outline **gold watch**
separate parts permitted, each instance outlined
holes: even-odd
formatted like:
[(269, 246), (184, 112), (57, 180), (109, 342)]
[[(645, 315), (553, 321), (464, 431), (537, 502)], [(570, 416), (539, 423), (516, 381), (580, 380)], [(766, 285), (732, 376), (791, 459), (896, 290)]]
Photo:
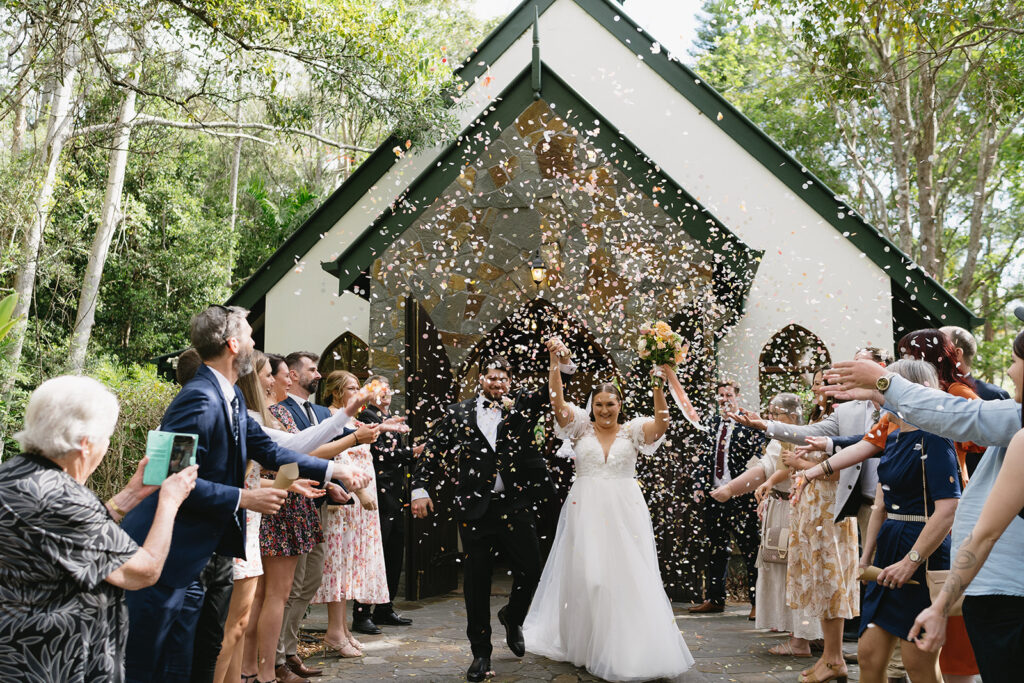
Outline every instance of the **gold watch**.
[(884, 393), (890, 387), (892, 375), (894, 374), (890, 373), (879, 378), (876, 382), (876, 388), (879, 392)]

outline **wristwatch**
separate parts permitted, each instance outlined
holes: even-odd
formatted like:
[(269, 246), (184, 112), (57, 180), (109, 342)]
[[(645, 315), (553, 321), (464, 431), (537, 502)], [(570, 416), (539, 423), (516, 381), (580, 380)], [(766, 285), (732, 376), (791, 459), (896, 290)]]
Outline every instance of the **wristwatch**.
[(919, 552), (913, 549), (911, 549), (907, 555), (908, 559), (916, 564), (921, 564), (923, 561), (923, 559)]
[(876, 388), (879, 392), (884, 393), (889, 387), (891, 383), (891, 378), (893, 377), (893, 373), (889, 373), (879, 378), (876, 382)]

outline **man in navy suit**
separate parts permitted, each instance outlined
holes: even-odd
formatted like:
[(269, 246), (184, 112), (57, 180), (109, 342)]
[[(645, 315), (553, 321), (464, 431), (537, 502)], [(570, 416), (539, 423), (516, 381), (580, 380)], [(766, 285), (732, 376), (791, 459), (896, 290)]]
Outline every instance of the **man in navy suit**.
[[(286, 498), (287, 492), (271, 488), (244, 489), (243, 481), (249, 457), (272, 471), (289, 462), (297, 462), (301, 476), (323, 482), (336, 477), (351, 490), (367, 485), (369, 478), (348, 468), (336, 467), (333, 463), (278, 447), (248, 415), (240, 390), (234, 386), (238, 376), (250, 370), (253, 342), (245, 308), (213, 306), (193, 317), (190, 331), (191, 341), (204, 363), (168, 407), (161, 425), (162, 431), (198, 434), (199, 478), (187, 504), (183, 505), (176, 517), (170, 550), (161, 577), (154, 586), (127, 594), (130, 621), (126, 663), (126, 681), (142, 683), (189, 680), (191, 669), (191, 654), (195, 627), (206, 589), (200, 577), (211, 563), (217, 569), (233, 557), (245, 557), (245, 509), (273, 515)], [(152, 523), (156, 500), (145, 500), (124, 518), (122, 526), (133, 539), (144, 539)]]
[(293, 418), (298, 429), (302, 431), (332, 416), (330, 410), (325, 406), (318, 405), (311, 400), (315, 397), (321, 376), (317, 367), (319, 355), (308, 351), (297, 351), (287, 355), (285, 359), (292, 381), (292, 387), (287, 397), (279, 404), (287, 409)]

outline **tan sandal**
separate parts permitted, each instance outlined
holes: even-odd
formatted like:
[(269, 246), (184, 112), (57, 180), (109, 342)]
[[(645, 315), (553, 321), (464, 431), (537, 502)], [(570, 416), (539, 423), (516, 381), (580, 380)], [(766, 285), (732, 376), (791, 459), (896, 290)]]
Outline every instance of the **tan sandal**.
[(799, 653), (793, 650), (791, 642), (787, 641), (775, 646), (767, 650), (767, 653), (778, 656), (784, 656), (800, 658), (809, 658), (812, 656), (810, 652), (806, 653)]
[(347, 641), (340, 644), (336, 644), (329, 641), (325, 638), (323, 644), (326, 650), (331, 650), (338, 654), (341, 658), (355, 658), (362, 657), (363, 653), (354, 647)]

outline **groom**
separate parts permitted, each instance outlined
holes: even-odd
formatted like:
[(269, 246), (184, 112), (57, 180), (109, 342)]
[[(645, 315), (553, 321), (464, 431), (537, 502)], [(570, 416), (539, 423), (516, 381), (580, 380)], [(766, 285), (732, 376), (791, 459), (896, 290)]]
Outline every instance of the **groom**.
[[(499, 547), (512, 565), (513, 585), (508, 604), (498, 611), (498, 619), (506, 630), (506, 642), (514, 654), (521, 657), (526, 651), (521, 627), (543, 570), (533, 510), (537, 502), (555, 492), (543, 458), (536, 446), (534, 428), (550, 405), (547, 384), (534, 391), (511, 391), (510, 365), (503, 356), (494, 356), (481, 363), (478, 394), (467, 400), (453, 405), (428, 434), (426, 450), (416, 463), (412, 483), (412, 514), (421, 519), (434, 509), (426, 487), (440, 476), (442, 457), (449, 461), (448, 473), (455, 481), (455, 513), (465, 554), (463, 591), (467, 614), (467, 632), (474, 658), (466, 676), (469, 681), (481, 681), (492, 674), (490, 659), (492, 653), (489, 598), (494, 553)], [(555, 338), (546, 343), (548, 350), (559, 356), (562, 375), (571, 375), (576, 369), (564, 344)]]

